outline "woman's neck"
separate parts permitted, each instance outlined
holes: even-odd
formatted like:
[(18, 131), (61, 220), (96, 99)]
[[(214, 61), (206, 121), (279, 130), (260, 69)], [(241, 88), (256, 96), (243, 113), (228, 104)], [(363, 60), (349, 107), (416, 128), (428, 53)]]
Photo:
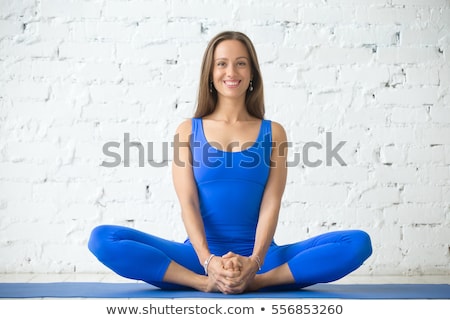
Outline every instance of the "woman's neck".
[(217, 120), (221, 120), (229, 123), (233, 123), (239, 121), (244, 121), (249, 120), (252, 118), (249, 114), (246, 108), (244, 99), (238, 99), (240, 100), (232, 99), (219, 99), (214, 112), (212, 113), (210, 118), (213, 118)]

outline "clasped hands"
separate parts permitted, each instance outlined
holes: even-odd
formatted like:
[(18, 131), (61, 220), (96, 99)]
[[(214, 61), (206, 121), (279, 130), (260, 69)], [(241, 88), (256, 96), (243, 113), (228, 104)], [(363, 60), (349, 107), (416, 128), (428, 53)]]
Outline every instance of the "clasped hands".
[(251, 290), (253, 280), (259, 268), (258, 263), (254, 258), (239, 255), (232, 252), (229, 252), (221, 257), (215, 256), (212, 258), (208, 266), (208, 274), (210, 287), (210, 291), (219, 291), (225, 294), (236, 294), (241, 293), (247, 290)]

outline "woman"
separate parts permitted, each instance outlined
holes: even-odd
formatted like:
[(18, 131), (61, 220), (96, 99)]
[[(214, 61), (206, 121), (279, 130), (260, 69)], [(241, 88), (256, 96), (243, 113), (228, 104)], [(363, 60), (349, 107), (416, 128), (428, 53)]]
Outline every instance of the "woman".
[(279, 215), (280, 205), (286, 182), (287, 168), (287, 138), (283, 127), (276, 122), (264, 119), (263, 83), (256, 53), (253, 44), (245, 34), (227, 31), (216, 35), (208, 45), (203, 58), (197, 108), (194, 117), (181, 123), (177, 129), (173, 167), (173, 181), (181, 207), (182, 217), (188, 236), (184, 244), (170, 241), (129, 228), (109, 225), (96, 227), (91, 234), (89, 248), (99, 260), (118, 274), (128, 278), (141, 280), (164, 289), (191, 288), (206, 292), (220, 291), (226, 294), (235, 294), (247, 291), (302, 288), (313, 284), (334, 281), (357, 269), (372, 253), (370, 237), (364, 231), (352, 230), (331, 232), (292, 244), (278, 245), (273, 240)]

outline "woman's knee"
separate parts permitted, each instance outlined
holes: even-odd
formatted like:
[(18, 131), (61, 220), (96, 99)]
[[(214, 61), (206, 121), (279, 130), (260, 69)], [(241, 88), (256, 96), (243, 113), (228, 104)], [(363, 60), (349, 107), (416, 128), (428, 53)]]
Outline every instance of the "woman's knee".
[(356, 246), (357, 246), (359, 255), (360, 255), (363, 261), (367, 259), (372, 253), (372, 244), (370, 236), (367, 232), (360, 230), (354, 230), (353, 235), (353, 241)]
[(106, 242), (108, 242), (108, 239), (111, 239), (111, 235), (113, 227), (114, 226), (105, 225), (101, 225), (96, 227), (91, 231), (91, 232), (88, 243), (88, 247), (91, 252), (95, 255), (98, 256), (104, 249)]

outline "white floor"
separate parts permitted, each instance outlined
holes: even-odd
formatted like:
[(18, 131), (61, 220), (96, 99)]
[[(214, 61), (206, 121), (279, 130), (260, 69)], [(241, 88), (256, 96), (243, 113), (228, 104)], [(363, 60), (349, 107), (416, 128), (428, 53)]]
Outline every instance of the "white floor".
[[(16, 283), (20, 282), (25, 283), (33, 283), (66, 282), (96, 282), (119, 283), (125, 283), (136, 282), (136, 281), (124, 278), (114, 274), (108, 274), (103, 274), (0, 274), (0, 283)], [(354, 276), (350, 275), (333, 283), (340, 284), (387, 284), (392, 283), (401, 284), (405, 284), (409, 283), (414, 284), (450, 284), (450, 276)]]

